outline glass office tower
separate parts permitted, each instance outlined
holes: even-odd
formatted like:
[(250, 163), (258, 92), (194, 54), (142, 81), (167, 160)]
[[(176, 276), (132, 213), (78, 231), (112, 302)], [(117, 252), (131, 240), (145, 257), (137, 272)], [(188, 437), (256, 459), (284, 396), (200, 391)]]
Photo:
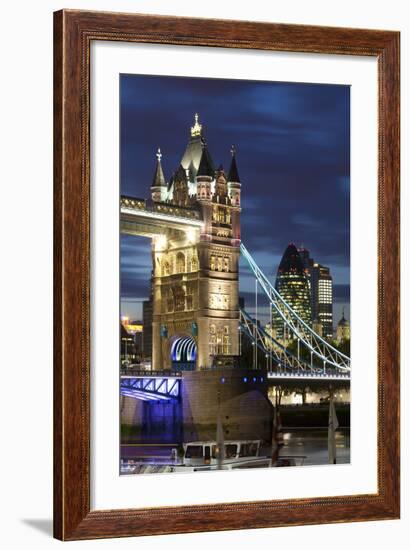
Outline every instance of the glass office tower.
[[(291, 243), (286, 249), (279, 266), (277, 273), (275, 288), (287, 303), (298, 315), (298, 316), (310, 326), (312, 322), (311, 304), (310, 287), (308, 278), (306, 275), (302, 259), (295, 245)], [(277, 339), (286, 341), (290, 338), (282, 318), (278, 313), (273, 315), (273, 323)]]

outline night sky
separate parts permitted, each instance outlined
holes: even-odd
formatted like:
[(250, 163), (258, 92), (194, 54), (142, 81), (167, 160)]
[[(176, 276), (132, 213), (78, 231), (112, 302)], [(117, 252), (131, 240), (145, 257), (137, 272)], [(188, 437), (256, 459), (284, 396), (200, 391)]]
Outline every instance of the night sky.
[[(190, 127), (194, 121), (194, 113), (198, 113), (215, 167), (221, 164), (229, 171), (231, 144), (236, 145), (238, 169), (242, 185), (242, 207), (241, 222), (242, 240), (261, 268), (274, 282), (278, 265), (288, 242), (306, 246), (314, 260), (331, 268), (334, 285), (334, 324), (338, 321), (345, 305), (345, 316), (349, 318), (350, 204), (350, 90), (349, 86), (152, 76), (120, 75), (121, 161), (121, 193), (142, 198), (150, 198), (150, 189), (156, 162), (155, 154), (159, 146), (163, 154), (162, 163), (167, 181), (179, 164), (190, 136)], [(148, 296), (151, 265), (150, 240), (121, 235), (121, 292), (122, 314), (141, 319), (141, 301)], [(247, 310), (252, 311), (254, 284), (243, 261), (240, 273), (240, 293), (245, 297)]]

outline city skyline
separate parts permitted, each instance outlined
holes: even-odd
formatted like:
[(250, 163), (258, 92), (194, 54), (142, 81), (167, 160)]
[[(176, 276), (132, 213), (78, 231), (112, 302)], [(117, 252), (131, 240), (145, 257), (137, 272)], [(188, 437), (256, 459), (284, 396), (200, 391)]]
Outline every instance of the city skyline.
[[(238, 168), (242, 183), (242, 239), (274, 284), (278, 264), (289, 241), (308, 248), (317, 262), (330, 267), (334, 279), (335, 323), (339, 320), (343, 305), (349, 318), (349, 142), (349, 87), (343, 86), (317, 85), (121, 75), (121, 194), (149, 198), (149, 188), (154, 174), (157, 148), (161, 147), (162, 163), (167, 181), (178, 166), (187, 143), (194, 113), (198, 111), (211, 155), (217, 165), (222, 161), (226, 171), (229, 167), (231, 144), (236, 145)], [(135, 318), (142, 318), (141, 309), (134, 300), (148, 298), (151, 259), (149, 239), (121, 236), (121, 280), (122, 313)], [(249, 272), (241, 263), (240, 276), (240, 293), (249, 301), (253, 289)], [(155, 99), (165, 87), (168, 93), (160, 105)]]

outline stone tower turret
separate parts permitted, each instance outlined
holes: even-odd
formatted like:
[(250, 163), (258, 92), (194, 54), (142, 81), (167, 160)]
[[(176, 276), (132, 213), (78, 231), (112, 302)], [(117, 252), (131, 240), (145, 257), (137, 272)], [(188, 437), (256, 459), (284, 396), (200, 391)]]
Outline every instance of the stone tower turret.
[(211, 200), (211, 184), (214, 178), (214, 171), (211, 159), (206, 146), (202, 150), (201, 160), (199, 165), (197, 174), (196, 178), (197, 188), (197, 200), (200, 201), (204, 200), (209, 201)]
[(160, 206), (162, 212), (169, 212), (178, 217), (201, 221), (200, 229), (170, 230), (164, 243), (158, 243), (153, 252), (154, 277), (153, 332), (154, 351), (153, 362), (154, 369), (171, 368), (194, 368), (199, 369), (212, 366), (219, 356), (239, 356), (239, 288), (240, 222), (240, 184), (234, 149), (228, 178), (221, 165), (216, 171), (197, 114), (179, 167), (167, 187), (161, 165), (161, 157), (159, 152), (156, 172), (151, 190), (153, 199), (167, 203)]
[(164, 202), (167, 197), (167, 184), (164, 175), (161, 162), (162, 154), (159, 147), (156, 155), (157, 159), (156, 167), (153, 180), (151, 187), (151, 196), (153, 201), (158, 202)]
[(236, 151), (234, 146), (232, 146), (231, 151), (232, 157), (231, 164), (228, 176), (228, 190), (233, 206), (240, 206), (241, 192), (241, 184), (238, 172), (236, 161)]

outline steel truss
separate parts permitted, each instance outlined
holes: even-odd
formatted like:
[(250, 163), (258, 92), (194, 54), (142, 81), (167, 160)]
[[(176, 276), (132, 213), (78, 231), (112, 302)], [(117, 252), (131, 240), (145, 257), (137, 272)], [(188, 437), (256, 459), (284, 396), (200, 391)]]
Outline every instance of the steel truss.
[(350, 380), (350, 371), (341, 371), (332, 367), (325, 369), (313, 366), (285, 348), (281, 343), (274, 338), (259, 325), (254, 320), (247, 312), (241, 309), (240, 312), (240, 329), (242, 333), (248, 337), (255, 346), (263, 352), (268, 364), (268, 359), (273, 360), (269, 367), (267, 364), (268, 374), (268, 378), (284, 378), (333, 379), (337, 380), (342, 379)]
[(322, 369), (316, 369), (289, 351), (280, 343), (269, 334), (257, 323), (255, 323), (253, 318), (244, 310), (240, 309), (240, 318), (241, 330), (252, 342), (259, 349), (265, 354), (265, 357), (271, 357), (276, 366), (280, 369), (287, 370), (313, 371), (316, 372)]
[(127, 396), (148, 401), (168, 401), (171, 399), (178, 399), (180, 396), (180, 387), (181, 379), (173, 377), (150, 377), (146, 376), (142, 377), (131, 378), (129, 377), (121, 379), (121, 394)]
[[(282, 319), (285, 325), (289, 329), (291, 334), (297, 339), (299, 345), (305, 346), (311, 352), (311, 368), (313, 368), (313, 355), (322, 361), (324, 371), (329, 367), (346, 372), (350, 371), (350, 358), (338, 350), (316, 333), (312, 329), (309, 325), (305, 323), (285, 301), (260, 269), (244, 245), (241, 242), (240, 249), (256, 279), (267, 297), (273, 309)], [(253, 333), (258, 333), (253, 328)]]

